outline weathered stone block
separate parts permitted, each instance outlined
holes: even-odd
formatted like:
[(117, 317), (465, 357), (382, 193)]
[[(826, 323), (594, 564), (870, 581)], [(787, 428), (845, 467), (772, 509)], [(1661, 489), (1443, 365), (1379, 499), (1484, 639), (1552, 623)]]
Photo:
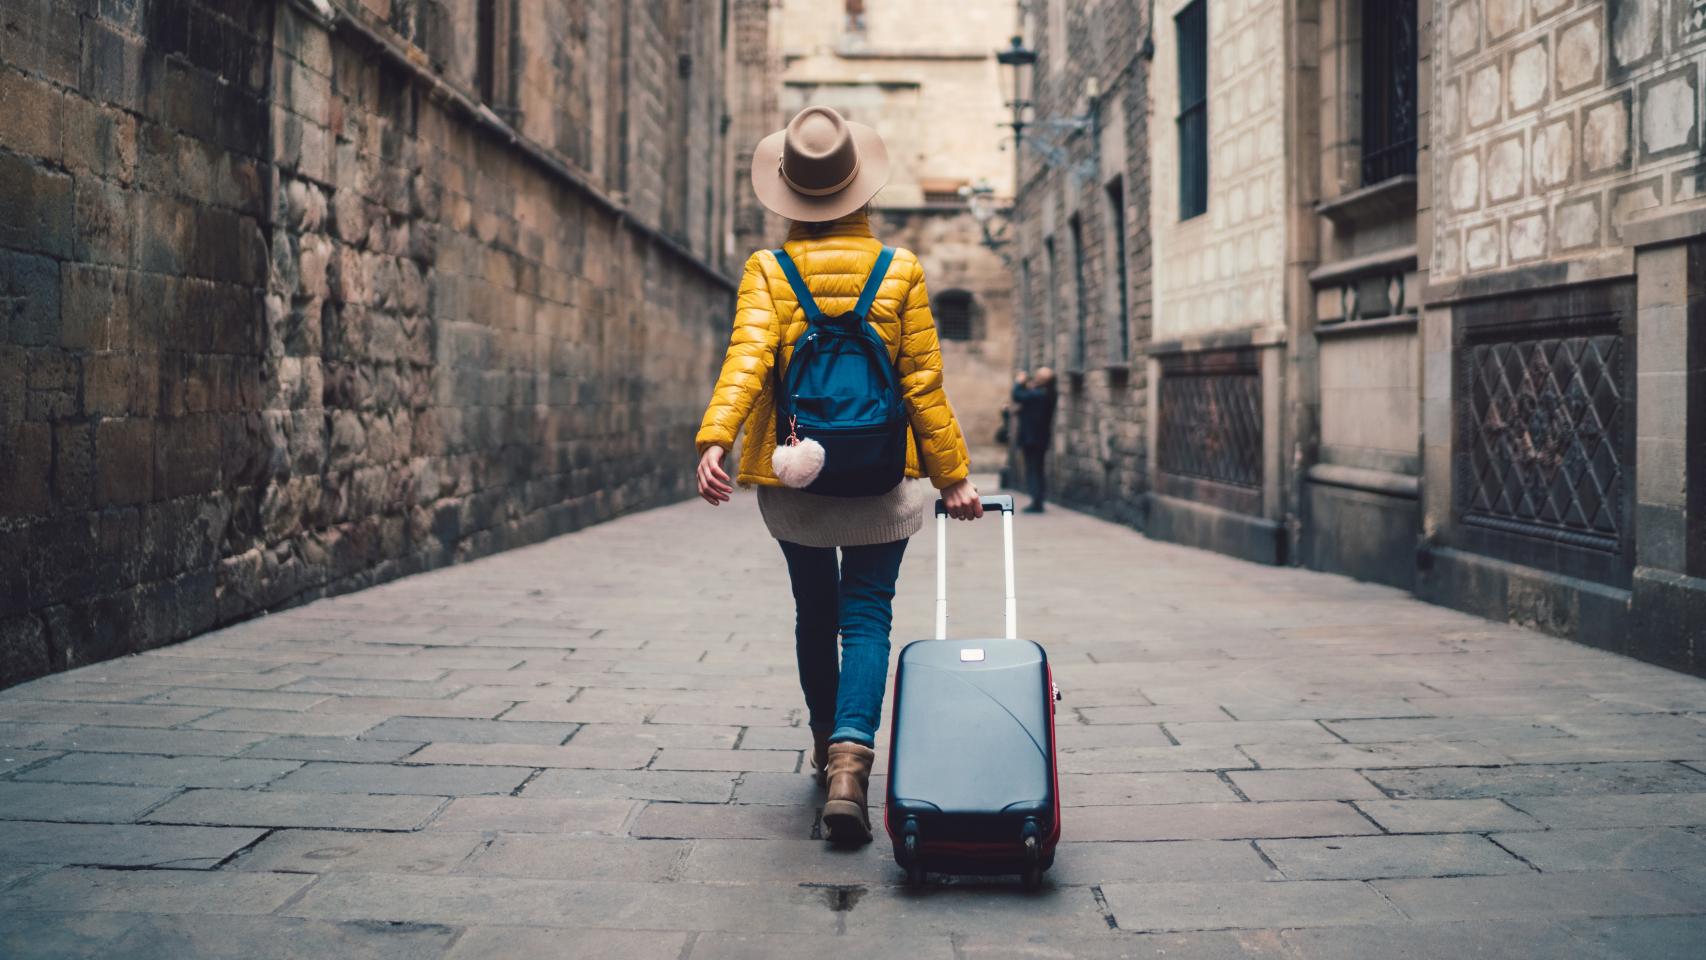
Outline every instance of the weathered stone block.
[(63, 266), (61, 301), (63, 305), (60, 342), (67, 348), (81, 350), (121, 350), (129, 345), (130, 306), (128, 292), (129, 273), (107, 267), (71, 263)]
[(175, 498), (215, 490), (219, 483), (218, 471), (220, 459), (218, 421), (216, 417), (202, 414), (160, 420), (157, 425), (155, 449), (155, 485), (158, 496)]
[(1611, 231), (1614, 236), (1621, 238), (1624, 226), (1633, 219), (1637, 219), (1645, 211), (1658, 207), (1662, 201), (1662, 179), (1652, 178), (1613, 189), (1609, 213)]
[(1511, 117), (1541, 104), (1546, 98), (1551, 77), (1548, 43), (1544, 38), (1517, 50), (1510, 56), (1508, 69), (1509, 105)]
[[(53, 462), (52, 429), (48, 424), (37, 422), (13, 422), (0, 425), (0, 436), (5, 440), (0, 446), (0, 497), (0, 514), (13, 516), (46, 513), (51, 505), (50, 486), (51, 466)], [(19, 562), (17, 567), (21, 570), (27, 565)]]
[(1522, 27), (1527, 0), (1483, 0), (1487, 38), (1491, 43), (1504, 39)]
[(1601, 77), (1603, 41), (1602, 13), (1596, 12), (1559, 30), (1555, 68), (1558, 93), (1564, 95), (1585, 88)]
[(1547, 221), (1544, 212), (1511, 218), (1507, 233), (1508, 253), (1511, 264), (1539, 259), (1546, 253), (1547, 229)]
[[(0, 342), (10, 345), (41, 346), (56, 343), (60, 317), (60, 280), (58, 263), (52, 259), (8, 250), (0, 250)], [(21, 365), (12, 367), (11, 372), (21, 376), (22, 369)], [(0, 361), (0, 371), (6, 368), (4, 361)]]
[(89, 18), (83, 25), (81, 78), (79, 86), (86, 97), (130, 111), (143, 111), (146, 92), (144, 84), (145, 55), (141, 44), (113, 29), (96, 18)]
[(1532, 150), (1532, 174), (1534, 187), (1539, 191), (1560, 185), (1568, 181), (1572, 173), (1574, 157), (1574, 140), (1572, 124), (1569, 118), (1547, 124), (1535, 132)]
[(1479, 154), (1471, 151), (1459, 155), (1452, 160), (1449, 176), (1449, 193), (1453, 211), (1462, 212), (1473, 210), (1479, 205), (1481, 185), (1481, 168)]
[(1556, 221), (1556, 243), (1559, 250), (1568, 250), (1599, 245), (1602, 219), (1600, 213), (1600, 199), (1597, 194), (1559, 204)]
[(1489, 203), (1497, 203), (1516, 198), (1523, 192), (1524, 172), (1524, 154), (1523, 137), (1519, 135), (1498, 140), (1488, 149), (1486, 168), (1486, 190)]
[(1585, 108), (1582, 135), (1582, 151), (1584, 174), (1596, 175), (1626, 168), (1630, 160), (1630, 94), (1626, 91), (1610, 99)]
[(1500, 65), (1496, 62), (1482, 66), (1470, 75), (1466, 96), (1466, 118), (1470, 129), (1485, 127), (1498, 119), (1503, 98), (1502, 94), (1503, 78), (1500, 72)]
[(1697, 109), (1697, 76), (1694, 66), (1690, 64), (1657, 79), (1643, 83), (1640, 88), (1641, 108), (1641, 157), (1644, 161), (1695, 149), (1699, 141)]
[(7, 21), (6, 30), (0, 30), (0, 60), (30, 71), (41, 73), (49, 79), (66, 86), (75, 86), (78, 80), (81, 42), (81, 23), (78, 6), (67, 0), (53, 0), (30, 6), (30, 16), (18, 16)]
[(147, 503), (153, 496), (155, 434), (154, 421), (142, 419), (103, 419), (97, 423), (95, 443), (97, 468), (96, 502), (102, 506)]
[(72, 178), (37, 166), (18, 154), (0, 153), (0, 245), (27, 251), (36, 251), (62, 258), (71, 254), (73, 233)]
[(186, 273), (195, 248), (195, 207), (187, 202), (157, 194), (148, 194), (138, 199), (138, 260), (143, 269), (157, 273), (180, 275)]
[(9, 119), (0, 128), (0, 146), (26, 156), (56, 162), (61, 158), (64, 96), (46, 82), (11, 71), (0, 73), (0, 110)]
[(1621, 79), (1629, 70), (1659, 56), (1662, 51), (1661, 41), (1664, 16), (1663, 5), (1649, 0), (1608, 0), (1607, 5), (1611, 20), (1612, 77)]
[(1498, 265), (1500, 256), (1500, 227), (1496, 222), (1471, 228), (1467, 233), (1465, 247), (1465, 261), (1469, 268), (1477, 270), (1489, 269)]
[(76, 240), (75, 253), (79, 259), (97, 263), (124, 265), (132, 262), (134, 255), (134, 230), (136, 219), (134, 196), (117, 184), (90, 177), (78, 178), (74, 195)]

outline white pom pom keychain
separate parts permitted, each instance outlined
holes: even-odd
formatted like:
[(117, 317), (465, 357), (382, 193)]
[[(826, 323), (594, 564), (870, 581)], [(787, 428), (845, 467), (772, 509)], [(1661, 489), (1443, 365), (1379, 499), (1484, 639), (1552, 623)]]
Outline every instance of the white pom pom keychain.
[(796, 421), (790, 417), (790, 434), (785, 444), (778, 444), (772, 455), (772, 468), (778, 479), (788, 487), (798, 489), (808, 486), (818, 477), (824, 465), (825, 451), (820, 443), (810, 438), (800, 440), (795, 431)]

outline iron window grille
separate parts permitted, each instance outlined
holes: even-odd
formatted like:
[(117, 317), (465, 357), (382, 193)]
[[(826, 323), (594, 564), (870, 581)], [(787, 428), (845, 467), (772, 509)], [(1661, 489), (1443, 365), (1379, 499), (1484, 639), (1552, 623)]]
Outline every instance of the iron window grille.
[(1179, 147), (1179, 184), (1180, 220), (1188, 220), (1206, 212), (1208, 203), (1208, 89), (1207, 0), (1195, 0), (1175, 17), (1178, 57), (1178, 81), (1180, 110), (1176, 118)]
[(1362, 80), (1362, 184), (1373, 185), (1400, 175), (1413, 175), (1417, 169), (1417, 0), (1363, 0)]
[(934, 316), (940, 338), (945, 340), (966, 341), (974, 339), (973, 307), (972, 296), (969, 292), (961, 290), (949, 290), (937, 295)]

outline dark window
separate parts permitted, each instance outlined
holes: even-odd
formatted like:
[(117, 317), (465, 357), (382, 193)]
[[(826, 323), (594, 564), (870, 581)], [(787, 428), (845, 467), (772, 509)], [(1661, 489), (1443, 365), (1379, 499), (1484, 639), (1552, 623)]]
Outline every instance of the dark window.
[(1372, 185), (1400, 175), (1417, 172), (1417, 26), (1416, 0), (1364, 0), (1362, 51), (1362, 122), (1363, 184)]
[(494, 102), (496, 95), (498, 53), (497, 49), (498, 5), (497, 0), (477, 0), (475, 84), (481, 99), (488, 103)]
[(1045, 317), (1046, 321), (1042, 359), (1052, 361), (1058, 354), (1058, 322), (1057, 301), (1060, 288), (1058, 273), (1058, 263), (1055, 239), (1052, 235), (1044, 240), (1047, 274), (1044, 300), (1047, 306)]
[(1110, 352), (1110, 361), (1124, 363), (1129, 358), (1129, 306), (1125, 211), (1122, 179), (1117, 177), (1107, 185), (1106, 190), (1110, 214), (1109, 223), (1114, 242), (1109, 247), (1115, 259), (1113, 276), (1117, 284), (1117, 294), (1114, 302), (1117, 307), (1114, 332), (1116, 339)]
[(844, 32), (851, 35), (863, 36), (866, 31), (865, 0), (844, 0)]
[(1175, 17), (1178, 51), (1180, 113), (1176, 116), (1179, 146), (1180, 220), (1189, 219), (1206, 212), (1208, 203), (1208, 61), (1206, 0), (1195, 0)]
[(1074, 286), (1076, 318), (1072, 357), (1072, 370), (1083, 370), (1086, 364), (1087, 345), (1086, 340), (1088, 302), (1085, 272), (1086, 264), (1081, 220), (1075, 213), (1070, 220), (1070, 228), (1072, 236), (1074, 265)]
[(1029, 369), (1032, 352), (1032, 323), (1030, 319), (1032, 307), (1032, 279), (1035, 268), (1032, 258), (1026, 257), (1020, 264), (1020, 295), (1015, 318), (1018, 334), (1016, 340), (1018, 345), (1015, 355), (1015, 363), (1019, 368)]
[(934, 316), (940, 339), (964, 341), (973, 339), (973, 299), (969, 292), (961, 290), (949, 290), (937, 295)]

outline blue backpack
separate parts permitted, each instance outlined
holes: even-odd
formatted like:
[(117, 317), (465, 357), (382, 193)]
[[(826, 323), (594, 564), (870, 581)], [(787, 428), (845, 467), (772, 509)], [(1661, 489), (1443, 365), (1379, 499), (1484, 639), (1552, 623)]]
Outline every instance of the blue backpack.
[(787, 370), (779, 375), (776, 403), (778, 444), (787, 444), (792, 437), (815, 440), (824, 447), (824, 463), (816, 479), (803, 488), (810, 493), (846, 497), (881, 495), (893, 489), (904, 478), (908, 421), (898, 377), (883, 340), (868, 322), (869, 311), (895, 251), (884, 246), (852, 312), (828, 318), (818, 308), (802, 276), (784, 249), (774, 253), (807, 318), (808, 328), (795, 344)]

